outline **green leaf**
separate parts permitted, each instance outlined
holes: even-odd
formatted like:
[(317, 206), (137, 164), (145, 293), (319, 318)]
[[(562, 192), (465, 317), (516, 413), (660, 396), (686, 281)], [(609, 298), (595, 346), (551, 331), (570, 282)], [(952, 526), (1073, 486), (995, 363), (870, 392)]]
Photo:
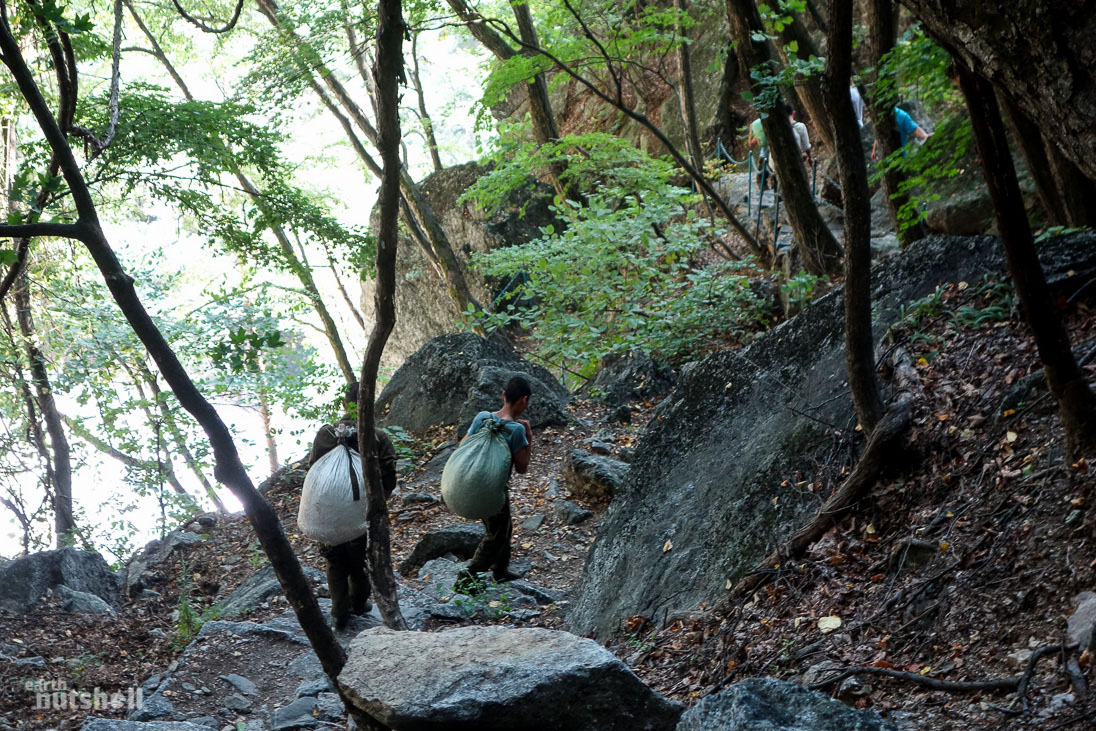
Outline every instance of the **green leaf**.
[(10, 249), (0, 249), (0, 265), (9, 266), (13, 265), (18, 261), (19, 257), (18, 253), (14, 250)]

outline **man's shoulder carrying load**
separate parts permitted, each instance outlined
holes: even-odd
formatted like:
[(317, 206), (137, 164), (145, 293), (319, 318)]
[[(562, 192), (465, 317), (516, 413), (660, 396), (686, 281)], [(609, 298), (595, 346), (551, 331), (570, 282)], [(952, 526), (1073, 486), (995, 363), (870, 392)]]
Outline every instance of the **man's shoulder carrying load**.
[(329, 545), (337, 545), (358, 538), (366, 533), (365, 501), (362, 494), (363, 477), (360, 454), (344, 442), (326, 453), (315, 462), (306, 474), (297, 520), (299, 529), (308, 537)]
[(506, 499), (506, 487), (509, 476), (512, 457), (503, 422), (495, 419), (487, 419), (479, 430), (463, 441), (450, 457), (444, 468), (441, 483), (442, 499), (451, 511), (467, 519), (481, 519), (497, 514), (502, 508)]

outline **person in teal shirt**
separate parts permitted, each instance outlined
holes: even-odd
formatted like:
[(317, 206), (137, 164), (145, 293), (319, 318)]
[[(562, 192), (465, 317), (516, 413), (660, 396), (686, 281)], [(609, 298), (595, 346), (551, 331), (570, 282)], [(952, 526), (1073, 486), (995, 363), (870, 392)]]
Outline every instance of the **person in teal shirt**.
[[(899, 107), (895, 106), (894, 112), (900, 138), (900, 147), (905, 148), (911, 134), (917, 137), (923, 141), (932, 136), (932, 133), (926, 133), (911, 116), (904, 110)], [(877, 148), (878, 138), (873, 144), (871, 156), (872, 161), (878, 160)]]
[[(500, 512), (483, 520), (485, 533), (468, 565), (459, 572), (455, 588), (465, 594), (481, 586), (477, 573), (491, 570), (494, 579), (499, 582), (510, 581), (521, 577), (509, 571), (512, 533), (512, 522), (508, 495)], [(476, 415), (464, 439), (478, 431), (489, 418), (502, 422), (505, 435), (511, 451), (511, 469), (521, 474), (527, 473), (530, 458), (532, 435), (529, 421), (521, 418), (528, 406), (531, 395), (531, 387), (527, 380), (520, 376), (513, 376), (503, 389), (503, 406), (496, 412), (483, 411)]]

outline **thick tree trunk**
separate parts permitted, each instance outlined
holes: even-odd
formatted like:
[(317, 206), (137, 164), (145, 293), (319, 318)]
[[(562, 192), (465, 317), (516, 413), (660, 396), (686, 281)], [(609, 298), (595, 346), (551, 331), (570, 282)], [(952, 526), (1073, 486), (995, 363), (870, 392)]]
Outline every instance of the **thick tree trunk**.
[(58, 548), (71, 543), (75, 526), (73, 511), (71, 451), (61, 416), (55, 402), (45, 358), (36, 343), (36, 335), (30, 301), (29, 283), (25, 275), (14, 291), (18, 325), (22, 335), (37, 404), (48, 434), (53, 477), (53, 504), (55, 541)]
[(740, 79), (745, 75), (741, 73), (738, 56), (732, 48), (728, 48), (726, 61), (723, 66), (719, 87), (719, 101), (716, 116), (716, 122), (715, 135), (721, 139), (729, 152), (733, 152), (736, 146), (738, 130), (746, 124), (747, 119), (734, 109), (735, 89)]
[(367, 549), (370, 575), (378, 607), (387, 626), (394, 629), (408, 629), (398, 604), (397, 585), (392, 568), (387, 505), (375, 448), (375, 421), (374, 414), (377, 376), (382, 352), (395, 324), (395, 269), (398, 234), (400, 174), (402, 170), (399, 153), (400, 133), (398, 84), (403, 80), (402, 38), (406, 30), (400, 0), (378, 0), (377, 54), (374, 69), (374, 78), (377, 91), (378, 147), (383, 163), (383, 173), (378, 200), (380, 222), (377, 239), (375, 303), (376, 319), (363, 362), (358, 407), (358, 431), (366, 481)]
[(903, 0), (903, 4), (913, 12), (931, 35), (953, 50), (965, 63), (1011, 98), (1030, 120), (1072, 160), (1088, 178), (1096, 180), (1096, 65), (1093, 61), (1093, 40), (1096, 36), (1096, 15), (1090, 2), (1062, 2), (1058, 0), (1014, 0), (1010, 2), (985, 2), (981, 0)]
[(1067, 220), (1061, 194), (1051, 171), (1043, 138), (1037, 127), (1031, 123), (1007, 96), (998, 93), (997, 98), (1012, 133), (1013, 139), (1021, 153), (1028, 171), (1035, 183), (1037, 194), (1049, 224), (1058, 226), (1067, 225)]
[(846, 357), (850, 387), (856, 412), (866, 435), (871, 435), (882, 414), (883, 404), (875, 374), (871, 306), (871, 210), (866, 168), (858, 125), (849, 92), (852, 45), (852, 2), (833, 2), (828, 27), (829, 51), (823, 83), (825, 110), (831, 123), (844, 207), (845, 245), (844, 327), (846, 340)]
[[(820, 79), (814, 75), (795, 84), (794, 89), (801, 106), (814, 122), (815, 132), (827, 149), (834, 150), (836, 142), (827, 115)], [(786, 24), (780, 34), (781, 41), (786, 45), (794, 42), (798, 46), (796, 57), (804, 61), (813, 56), (821, 58), (823, 54), (815, 44), (799, 15), (793, 14), (791, 22)], [(785, 49), (779, 48), (782, 58), (786, 62)]]
[(1045, 370), (1048, 386), (1057, 401), (1065, 432), (1067, 450), (1073, 458), (1096, 455), (1096, 399), (1074, 357), (1067, 332), (1053, 302), (1035, 247), (1007, 142), (1006, 134), (992, 85), (966, 68), (961, 59), (956, 58), (961, 88), (966, 99), (988, 189), (996, 211), (1001, 239), (1009, 269)]
[(1044, 135), (1044, 148), (1046, 152), (1050, 172), (1060, 193), (1060, 200), (1064, 213), (1066, 222), (1071, 226), (1086, 227), (1096, 227), (1096, 182), (1089, 178), (1074, 162), (1064, 155), (1056, 143)]
[[(778, 101), (776, 107), (760, 110), (767, 115), (763, 118), (762, 123), (788, 216), (795, 234), (799, 252), (808, 271), (817, 275), (836, 273), (840, 267), (840, 248), (822, 218), (810, 191), (809, 181), (790, 125)], [(753, 0), (727, 0), (729, 20), (741, 67), (750, 69), (761, 68), (775, 70), (779, 63), (772, 57), (769, 40), (753, 40), (764, 33), (761, 17)], [(756, 100), (762, 96), (762, 87), (755, 78), (751, 84)]]
[(338, 675), (345, 663), (345, 654), (328, 625), (273, 508), (255, 489), (240, 459), (230, 432), (213, 407), (198, 390), (138, 297), (131, 278), (124, 270), (103, 234), (92, 197), (66, 138), (44, 99), (5, 18), (0, 18), (0, 58), (11, 72), (16, 85), (38, 124), (66, 181), (77, 215), (75, 224), (0, 225), (0, 236), (14, 237), (44, 235), (72, 237), (83, 243), (96, 263), (111, 294), (137, 336), (145, 346), (184, 408), (191, 413), (206, 432), (215, 456), (215, 474), (239, 499), (296, 615), (326, 674), (336, 687)]
[[(895, 5), (893, 0), (868, 0), (865, 4), (869, 36), (870, 50), (873, 68), (878, 69), (884, 56), (895, 46), (897, 31)], [(898, 171), (888, 170), (882, 176), (881, 185), (892, 224), (903, 246), (925, 237), (928, 231), (920, 221), (908, 225), (903, 229), (899, 220), (899, 210), (908, 202), (908, 197), (899, 190), (904, 177)], [(870, 98), (868, 105), (869, 116), (872, 122), (880, 160), (884, 160), (900, 148), (900, 137), (893, 109), (893, 100), (888, 99)]]

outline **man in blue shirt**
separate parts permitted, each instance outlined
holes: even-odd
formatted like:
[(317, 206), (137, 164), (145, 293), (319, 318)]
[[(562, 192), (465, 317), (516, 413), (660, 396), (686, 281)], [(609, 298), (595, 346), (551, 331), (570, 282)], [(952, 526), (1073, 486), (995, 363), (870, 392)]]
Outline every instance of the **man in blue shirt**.
[[(923, 141), (928, 139), (932, 133), (926, 133), (908, 113), (899, 107), (895, 106), (894, 111), (900, 138), (900, 147), (905, 148), (910, 134), (913, 134)], [(875, 162), (878, 158), (877, 151), (877, 140), (873, 144), (871, 156), (871, 160)]]
[[(508, 494), (500, 513), (484, 519), (485, 533), (468, 565), (457, 575), (457, 589), (474, 589), (479, 582), (477, 574), (490, 569), (496, 582), (510, 581), (521, 577), (509, 571), (512, 531), (512, 524)], [(520, 376), (514, 376), (506, 385), (503, 391), (503, 407), (494, 413), (483, 411), (475, 417), (464, 440), (478, 431), (488, 418), (503, 422), (512, 457), (511, 468), (521, 474), (526, 473), (529, 465), (532, 435), (529, 421), (520, 418), (528, 406), (531, 394), (531, 387), (527, 380)]]

